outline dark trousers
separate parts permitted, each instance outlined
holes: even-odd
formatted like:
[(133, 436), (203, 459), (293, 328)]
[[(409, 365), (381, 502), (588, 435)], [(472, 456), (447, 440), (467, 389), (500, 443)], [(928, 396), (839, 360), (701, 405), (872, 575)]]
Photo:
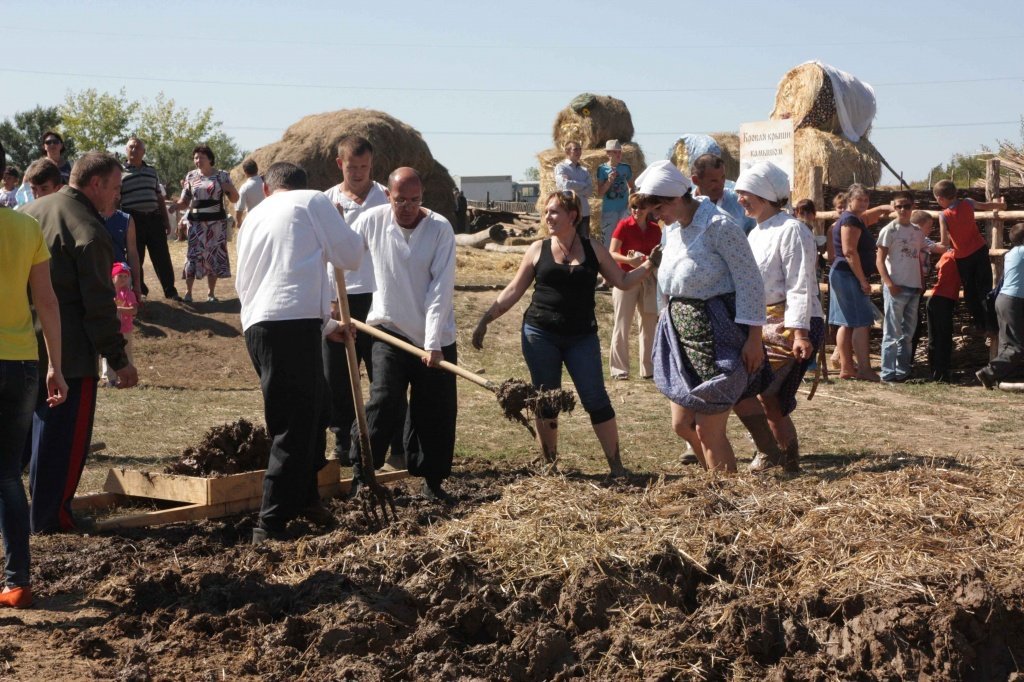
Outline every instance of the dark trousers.
[(129, 212), (134, 221), (136, 229), (136, 243), (139, 259), (140, 271), (137, 275), (144, 295), (148, 295), (148, 288), (143, 279), (143, 265), (145, 261), (145, 253), (148, 248), (152, 260), (152, 264), (160, 283), (166, 298), (172, 298), (178, 295), (174, 282), (175, 278), (167, 242), (166, 221), (159, 211), (150, 213), (134, 212)]
[[(322, 346), (324, 367), (329, 393), (330, 402), (328, 424), (336, 439), (335, 457), (347, 464), (352, 440), (351, 433), (354, 433), (356, 414), (352, 396), (345, 344), (324, 339)], [(356, 339), (356, 358), (364, 364), (369, 382), (373, 381), (373, 367), (371, 350), (373, 338), (367, 334), (359, 333)], [(350, 313), (352, 318), (365, 322), (372, 302), (373, 293), (348, 295)], [(399, 430), (391, 444), (392, 455), (401, 455), (404, 451), (403, 435)], [(401, 398), (400, 411), (404, 418), (408, 410), (404, 394)]]
[(985, 303), (986, 297), (993, 287), (991, 263), (987, 247), (983, 247), (964, 258), (956, 258), (956, 263), (963, 285), (965, 302), (972, 319), (972, 323), (977, 329), (994, 330), (994, 321), (987, 316)]
[(265, 475), (259, 525), (270, 530), (280, 530), (305, 507), (316, 501), (316, 474), (324, 459), (324, 429), (322, 408), (325, 386), (320, 348), (321, 340), (321, 321), (317, 319), (270, 321), (254, 324), (244, 331), (246, 346), (259, 379), (264, 402), (264, 416), (271, 442), (270, 461)]
[[(383, 466), (386, 451), (396, 433), (404, 430), (405, 449), (409, 473), (437, 483), (450, 476), (454, 452), (457, 403), (456, 377), (446, 370), (427, 367), (419, 357), (375, 339), (372, 348), (372, 359), (374, 370), (370, 399), (366, 407), (370, 446), (375, 468)], [(456, 343), (442, 348), (443, 359), (453, 363), (457, 362)], [(358, 443), (356, 431), (353, 427), (351, 456), (355, 462), (358, 458)], [(408, 420), (400, 412), (402, 400), (409, 391)]]
[(927, 305), (928, 362), (933, 377), (938, 378), (942, 377), (950, 371), (951, 365), (953, 326), (953, 315), (956, 301), (945, 297), (932, 295), (928, 300)]
[(47, 406), (45, 390), (40, 390), (36, 403), (31, 446), (30, 477), (31, 504), (30, 515), (32, 531), (36, 533), (56, 532), (62, 530), (73, 530), (75, 526), (70, 506), (83, 472), (90, 445), (95, 414), (97, 377), (67, 378), (68, 396), (65, 402), (53, 408)]
[(30, 524), (28, 503), (22, 481), (22, 452), (31, 427), (38, 387), (37, 382), (38, 363), (34, 361), (22, 361), (0, 360), (0, 534), (3, 540), (6, 585), (10, 587), (29, 585), (30, 563), (29, 536)]
[(988, 364), (995, 381), (1020, 380), (1024, 377), (1024, 298), (1020, 298), (1001, 294), (996, 297), (995, 306), (999, 329), (999, 340), (998, 355)]

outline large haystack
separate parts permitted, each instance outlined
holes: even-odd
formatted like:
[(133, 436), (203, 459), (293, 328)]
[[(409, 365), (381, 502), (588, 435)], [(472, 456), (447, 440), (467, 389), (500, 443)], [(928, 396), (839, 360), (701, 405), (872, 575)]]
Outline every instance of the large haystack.
[[(540, 177), (540, 197), (538, 203), (538, 210), (543, 216), (544, 200), (551, 192), (556, 190), (554, 174), (554, 167), (565, 158), (565, 153), (559, 149), (548, 149), (538, 154)], [(644, 156), (640, 146), (634, 143), (624, 143), (622, 161), (632, 167), (634, 180), (646, 167)], [(608, 160), (605, 150), (583, 150), (580, 162), (589, 169), (596, 193), (597, 183), (597, 168)], [(600, 196), (595, 196), (590, 199), (591, 217), (591, 235), (600, 236), (600, 221), (602, 200)], [(546, 233), (546, 227), (541, 220), (541, 231)]]
[(813, 128), (801, 128), (796, 131), (794, 137), (794, 187), (793, 202), (812, 197), (811, 174), (813, 166), (821, 166), (824, 170), (824, 185), (843, 187), (857, 181), (870, 186), (876, 184), (881, 176), (881, 167), (877, 150), (867, 138), (863, 138), (857, 143), (853, 143), (841, 136), (824, 132)]
[[(718, 132), (706, 136), (713, 139), (720, 149), (722, 158), (725, 164), (726, 178), (732, 180), (737, 179), (740, 171), (739, 156), (739, 139), (736, 133)], [(696, 159), (691, 159), (687, 147), (686, 141), (691, 135), (683, 135), (676, 142), (670, 151), (669, 160), (687, 176), (691, 175), (690, 163)]]
[(562, 150), (567, 142), (574, 141), (579, 142), (584, 149), (603, 149), (608, 139), (617, 139), (623, 143), (631, 141), (634, 134), (634, 129), (629, 110), (623, 101), (612, 97), (583, 93), (572, 100), (569, 105), (558, 113), (553, 128), (553, 139), (555, 147)]
[[(300, 165), (308, 172), (310, 188), (324, 190), (340, 182), (341, 178), (336, 162), (338, 141), (346, 134), (357, 134), (367, 138), (374, 147), (373, 179), (386, 185), (388, 175), (397, 167), (410, 166), (419, 171), (424, 181), (424, 205), (453, 220), (453, 203), (452, 196), (455, 185), (446, 168), (435, 160), (420, 133), (408, 125), (383, 112), (365, 109), (345, 109), (337, 111), (307, 116), (288, 128), (280, 141), (257, 149), (250, 155), (262, 171), (276, 161), (290, 161)], [(245, 179), (240, 167), (231, 170), (233, 180), (239, 184)]]
[[(842, 134), (832, 83), (823, 68), (818, 63), (808, 62), (792, 69), (784, 75), (778, 86), (774, 107), (770, 115), (773, 120), (792, 119), (795, 129), (812, 128), (838, 135)], [(866, 137), (870, 132), (870, 125), (862, 136)]]

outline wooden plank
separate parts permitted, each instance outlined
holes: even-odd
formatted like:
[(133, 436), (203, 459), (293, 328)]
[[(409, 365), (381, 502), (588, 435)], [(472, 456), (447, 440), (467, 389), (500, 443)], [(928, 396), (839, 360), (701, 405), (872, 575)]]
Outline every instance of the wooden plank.
[[(264, 470), (243, 473), (214, 478), (195, 477), (127, 469), (109, 469), (104, 491), (130, 496), (207, 505), (262, 496)], [(340, 478), (340, 466), (337, 460), (328, 460), (327, 465), (318, 472), (318, 485), (337, 484)]]
[(73, 511), (77, 511), (103, 509), (113, 508), (121, 505), (127, 500), (126, 496), (116, 493), (103, 492), (74, 497), (71, 502), (71, 507)]
[[(244, 499), (224, 501), (212, 504), (193, 503), (167, 509), (152, 511), (97, 521), (98, 530), (113, 530), (209, 519), (259, 510), (262, 500), (262, 490), (258, 495)], [(319, 478), (319, 492), (322, 498), (329, 498), (346, 493), (351, 489), (352, 479), (332, 479), (330, 470), (339, 471), (336, 460), (329, 460), (329, 465), (332, 461), (335, 466), (322, 468)], [(377, 474), (377, 480), (382, 484), (401, 480), (409, 477), (407, 469)], [(124, 496), (111, 493), (99, 494), (114, 496), (123, 501)]]

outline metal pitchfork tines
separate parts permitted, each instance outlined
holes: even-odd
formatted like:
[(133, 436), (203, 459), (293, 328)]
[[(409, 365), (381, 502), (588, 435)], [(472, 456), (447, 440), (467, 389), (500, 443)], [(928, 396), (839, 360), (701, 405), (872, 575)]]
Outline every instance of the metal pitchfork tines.
[[(360, 466), (360, 481), (353, 480), (352, 486), (356, 486), (362, 483), (358, 494), (364, 514), (374, 524), (378, 526), (388, 524), (392, 519), (397, 521), (398, 517), (394, 497), (391, 490), (381, 485), (376, 478), (360, 381), (360, 377), (354, 340), (350, 335), (345, 341), (348, 372), (357, 419)], [(336, 285), (341, 321), (347, 325), (353, 323), (348, 303), (343, 269), (335, 268)], [(368, 489), (369, 495), (361, 492)]]

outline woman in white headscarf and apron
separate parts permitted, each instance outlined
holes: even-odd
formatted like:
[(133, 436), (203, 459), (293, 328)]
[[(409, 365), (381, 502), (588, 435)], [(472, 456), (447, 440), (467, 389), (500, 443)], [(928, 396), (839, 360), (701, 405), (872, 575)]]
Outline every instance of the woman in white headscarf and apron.
[(808, 228), (783, 210), (790, 198), (790, 181), (786, 172), (771, 162), (759, 162), (743, 172), (738, 179), (735, 187), (746, 214), (758, 222), (747, 238), (764, 282), (767, 322), (761, 331), (773, 372), (772, 382), (755, 398), (747, 398), (736, 404), (735, 411), (754, 439), (758, 452), (750, 466), (750, 471), (760, 471), (780, 465), (788, 472), (799, 471), (799, 449), (796, 429), (790, 415), (796, 406), (796, 392), (811, 362), (824, 339), (825, 327), (816, 278), (816, 247), (814, 239)]
[(653, 354), (656, 386), (671, 400), (673, 430), (690, 444), (702, 465), (709, 470), (736, 472), (735, 455), (725, 431), (730, 410), (743, 398), (755, 396), (772, 378), (762, 345), (761, 328), (765, 321), (764, 283), (742, 229), (710, 201), (693, 198), (691, 182), (669, 160), (653, 163), (638, 177), (636, 185), (644, 207), (649, 207), (664, 224), (664, 253), (658, 273), (659, 288), (668, 301), (660, 315)]

